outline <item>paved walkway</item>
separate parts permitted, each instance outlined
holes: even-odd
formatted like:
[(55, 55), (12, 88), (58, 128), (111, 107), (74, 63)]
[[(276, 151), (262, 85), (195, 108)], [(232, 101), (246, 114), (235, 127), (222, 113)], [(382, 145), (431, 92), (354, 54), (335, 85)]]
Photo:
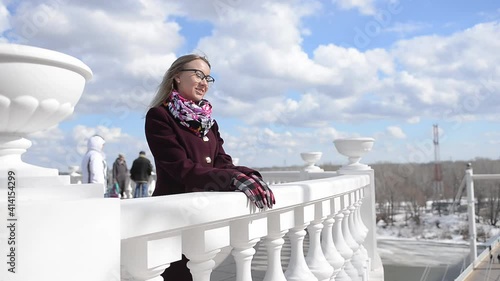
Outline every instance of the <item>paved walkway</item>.
[(497, 258), (500, 257), (500, 244), (497, 244), (491, 251), (491, 260), (488, 256), (481, 260), (477, 267), (473, 271), (465, 280), (468, 281), (496, 281), (500, 280), (500, 259)]

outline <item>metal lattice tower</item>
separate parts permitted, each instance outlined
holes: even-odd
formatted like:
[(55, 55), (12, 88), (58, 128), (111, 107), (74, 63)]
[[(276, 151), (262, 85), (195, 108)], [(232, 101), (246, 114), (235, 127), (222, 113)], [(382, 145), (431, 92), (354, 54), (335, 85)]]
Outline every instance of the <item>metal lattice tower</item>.
[(442, 172), (440, 158), (439, 136), (439, 132), (438, 125), (434, 123), (433, 128), (433, 132), (434, 140), (433, 138), (435, 159), (434, 162), (434, 189), (436, 196), (437, 199), (441, 199), (443, 195), (444, 190), (443, 189)]

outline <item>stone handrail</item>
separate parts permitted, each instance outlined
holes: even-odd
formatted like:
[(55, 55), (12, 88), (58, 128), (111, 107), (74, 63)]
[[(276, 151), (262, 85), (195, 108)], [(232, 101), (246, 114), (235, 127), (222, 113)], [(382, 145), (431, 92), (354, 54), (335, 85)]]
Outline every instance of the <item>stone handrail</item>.
[[(255, 244), (262, 239), (267, 247), (268, 267), (264, 280), (330, 280), (334, 275), (337, 280), (368, 280), (369, 273), (376, 269), (370, 262), (379, 260), (375, 245), (367, 245), (373, 241), (366, 238), (369, 233), (373, 236), (372, 223), (362, 223), (376, 218), (374, 213), (364, 211), (371, 203), (369, 196), (373, 180), (369, 173), (355, 175), (338, 175), (332, 172), (306, 174), (309, 180), (270, 185), (277, 199), (275, 208), (264, 211), (256, 210), (248, 201), (245, 195), (239, 192), (202, 192), (158, 197), (140, 198), (132, 200), (121, 200), (121, 232), (122, 250), (121, 254), (122, 280), (162, 280), (160, 275), (169, 264), (181, 259), (181, 253), (191, 260), (188, 264), (195, 281), (209, 281), (211, 272), (216, 264), (220, 250), (230, 247), (236, 263), (237, 280), (252, 280), (250, 268)], [(289, 236), (292, 249), (289, 266), (286, 270), (282, 269), (280, 252), (285, 234)], [(307, 228), (311, 246), (307, 254), (303, 253), (302, 245)], [(273, 172), (263, 173), (265, 181), (284, 180), (272, 178)]]

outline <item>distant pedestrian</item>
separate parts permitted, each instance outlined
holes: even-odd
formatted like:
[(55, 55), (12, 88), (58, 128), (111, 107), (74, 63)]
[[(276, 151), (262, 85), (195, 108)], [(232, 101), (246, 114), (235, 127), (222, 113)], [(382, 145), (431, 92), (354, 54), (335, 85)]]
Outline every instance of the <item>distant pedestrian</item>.
[(134, 160), (134, 161), (130, 170), (131, 178), (136, 184), (136, 186), (134, 194), (134, 198), (145, 197), (149, 196), (148, 191), (148, 184), (153, 168), (150, 160), (146, 158), (146, 153), (143, 151), (141, 151), (138, 158)]
[(87, 147), (88, 149), (82, 160), (81, 166), (82, 172), (82, 183), (98, 183), (102, 184), (103, 190), (103, 194), (106, 194), (107, 190), (107, 166), (103, 149), (105, 141), (102, 137), (98, 135), (94, 135), (88, 139)]
[(499, 264), (500, 262), (500, 254), (498, 254), (497, 257)]
[(116, 184), (118, 184), (120, 197), (123, 198), (125, 197), (125, 188), (127, 183), (128, 175), (128, 169), (124, 154), (119, 154), (117, 158), (113, 164), (112, 174), (113, 178), (113, 186), (112, 190), (114, 190), (115, 183)]

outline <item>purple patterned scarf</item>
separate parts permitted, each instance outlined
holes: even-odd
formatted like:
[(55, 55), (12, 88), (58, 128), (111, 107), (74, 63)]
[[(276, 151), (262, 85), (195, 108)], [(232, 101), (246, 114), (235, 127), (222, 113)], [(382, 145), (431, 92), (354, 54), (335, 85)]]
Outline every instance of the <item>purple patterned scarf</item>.
[(208, 132), (214, 123), (214, 120), (211, 118), (212, 106), (208, 100), (203, 99), (197, 103), (183, 98), (178, 92), (174, 90), (168, 99), (163, 103), (178, 121), (192, 132), (199, 137), (204, 137)]

